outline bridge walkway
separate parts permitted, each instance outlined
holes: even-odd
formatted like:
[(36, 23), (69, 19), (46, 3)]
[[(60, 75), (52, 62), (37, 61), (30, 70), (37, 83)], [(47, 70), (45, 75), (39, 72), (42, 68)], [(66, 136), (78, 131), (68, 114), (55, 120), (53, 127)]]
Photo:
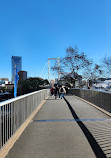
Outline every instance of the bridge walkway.
[(27, 127), (9, 152), (6, 158), (40, 158), (93, 158), (98, 157), (103, 158), (111, 156), (111, 118), (106, 115), (89, 104), (81, 100), (74, 96), (65, 96), (65, 100), (63, 99), (59, 99), (55, 100), (53, 96), (50, 96), (46, 101), (42, 107), (31, 121)]

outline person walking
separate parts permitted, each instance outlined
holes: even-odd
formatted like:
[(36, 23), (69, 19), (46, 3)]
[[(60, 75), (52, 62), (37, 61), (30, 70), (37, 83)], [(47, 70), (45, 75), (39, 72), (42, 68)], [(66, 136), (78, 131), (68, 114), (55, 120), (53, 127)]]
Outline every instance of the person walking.
[(54, 94), (54, 90), (53, 85), (50, 90), (52, 96)]
[(59, 89), (57, 85), (56, 85), (54, 89), (55, 99), (57, 99), (57, 94), (59, 93)]
[(59, 91), (60, 95), (61, 100), (66, 92), (64, 87), (62, 87), (64, 86), (60, 87)]

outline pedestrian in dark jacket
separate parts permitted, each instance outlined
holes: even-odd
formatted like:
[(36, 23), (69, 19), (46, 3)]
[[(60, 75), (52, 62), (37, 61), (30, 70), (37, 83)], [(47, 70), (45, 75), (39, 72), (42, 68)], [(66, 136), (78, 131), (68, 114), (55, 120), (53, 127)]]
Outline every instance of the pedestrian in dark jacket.
[(55, 86), (54, 90), (55, 98), (56, 100), (57, 98), (57, 94), (59, 94), (59, 90), (58, 86)]

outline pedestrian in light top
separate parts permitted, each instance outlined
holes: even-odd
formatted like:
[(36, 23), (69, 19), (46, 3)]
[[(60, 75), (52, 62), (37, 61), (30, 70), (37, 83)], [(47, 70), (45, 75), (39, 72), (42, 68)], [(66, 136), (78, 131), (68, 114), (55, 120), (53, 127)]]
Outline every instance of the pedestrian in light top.
[(62, 87), (64, 86), (60, 87), (59, 91), (60, 95), (61, 100), (66, 92), (64, 87)]

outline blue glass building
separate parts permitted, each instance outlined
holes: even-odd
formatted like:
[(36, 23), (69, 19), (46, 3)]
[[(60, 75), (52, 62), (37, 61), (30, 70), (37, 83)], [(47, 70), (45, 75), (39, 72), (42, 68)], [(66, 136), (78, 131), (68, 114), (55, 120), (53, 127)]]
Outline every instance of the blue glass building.
[(18, 72), (22, 70), (22, 58), (19, 56), (12, 56), (12, 60), (11, 58), (12, 62), (12, 82), (14, 85), (15, 77), (15, 64), (16, 66), (16, 67), (18, 71)]

